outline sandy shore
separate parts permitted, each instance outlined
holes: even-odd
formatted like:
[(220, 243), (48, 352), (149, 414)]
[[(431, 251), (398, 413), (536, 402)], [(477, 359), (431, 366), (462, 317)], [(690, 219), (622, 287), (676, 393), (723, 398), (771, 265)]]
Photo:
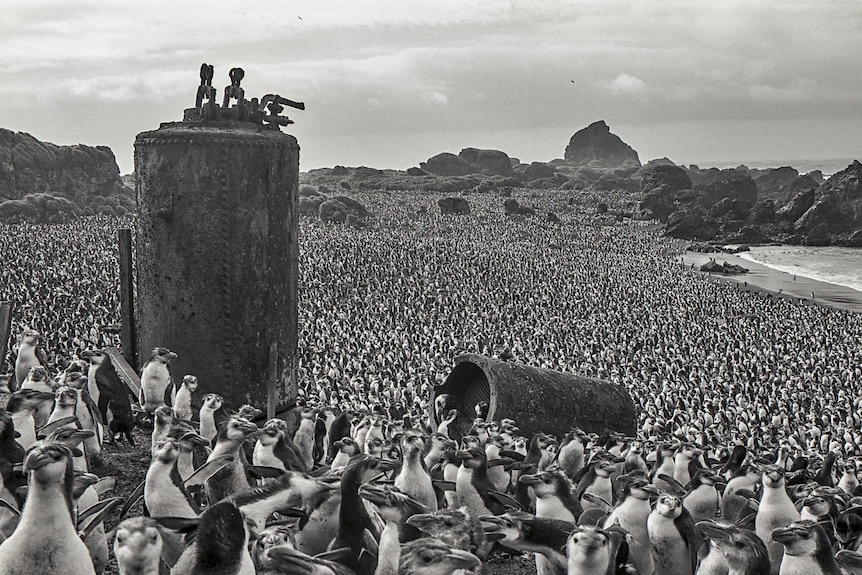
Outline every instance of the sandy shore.
[[(749, 269), (748, 274), (736, 275), (710, 274), (717, 281), (731, 280), (743, 284), (747, 283), (747, 288), (751, 291), (765, 291), (784, 297), (798, 298), (807, 302), (862, 313), (862, 292), (843, 286), (813, 279), (776, 270), (758, 263), (729, 254), (719, 253), (710, 254), (693, 252), (684, 252), (683, 260), (687, 266), (694, 264), (695, 269), (712, 258), (721, 263), (726, 261)], [(812, 291), (815, 295), (812, 301)]]

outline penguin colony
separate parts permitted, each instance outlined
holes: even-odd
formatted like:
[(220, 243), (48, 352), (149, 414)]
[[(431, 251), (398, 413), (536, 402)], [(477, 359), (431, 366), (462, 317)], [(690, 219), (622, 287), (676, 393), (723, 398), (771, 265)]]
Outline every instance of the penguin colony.
[[(199, 382), (193, 375), (174, 381), (169, 367), (175, 353), (157, 347), (142, 369), (142, 392), (133, 404), (108, 355), (95, 349), (52, 378), (38, 360), (19, 380), (0, 419), (0, 574), (103, 574), (111, 549), (122, 574), (155, 575), (166, 568), (172, 575), (213, 574), (397, 575), (487, 572), (488, 559), (503, 554), (532, 554), (538, 575), (834, 575), (862, 572), (862, 492), (854, 459), (840, 460), (833, 451), (819, 462), (782, 444), (775, 453), (752, 453), (744, 446), (705, 449), (679, 440), (657, 444), (612, 433), (600, 436), (575, 429), (560, 439), (542, 433), (522, 438), (514, 420), (484, 421), (481, 405), (469, 435), (451, 437), (452, 412), (445, 397), (436, 406), (436, 419), (390, 421), (382, 415), (298, 406), (288, 418), (264, 420), (260, 410), (247, 405), (230, 412), (219, 395), (206, 394), (196, 414), (189, 411)], [(108, 496), (117, 481), (92, 475), (88, 467), (106, 441), (131, 440), (132, 413), (137, 411), (152, 422), (151, 459), (145, 479), (127, 499)], [(142, 499), (146, 516), (125, 518), (131, 508)], [(39, 334), (27, 332), (34, 353)]]

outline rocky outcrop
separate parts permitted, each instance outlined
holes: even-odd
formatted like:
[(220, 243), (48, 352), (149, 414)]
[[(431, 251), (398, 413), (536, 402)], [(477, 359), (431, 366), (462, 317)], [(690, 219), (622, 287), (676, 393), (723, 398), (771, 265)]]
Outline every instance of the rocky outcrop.
[(715, 239), (718, 232), (717, 227), (707, 216), (703, 209), (698, 206), (694, 206), (690, 208), (680, 209), (673, 212), (668, 218), (665, 229), (665, 233), (671, 237), (683, 239), (710, 240)]
[(776, 211), (776, 217), (780, 220), (794, 222), (800, 218), (814, 204), (815, 196), (815, 189), (808, 189), (798, 193), (784, 206)]
[(662, 164), (658, 164), (642, 170), (640, 188), (643, 195), (639, 207), (641, 213), (645, 218), (666, 221), (669, 215), (677, 209), (680, 192), (691, 190), (692, 184), (685, 170), (680, 167)]
[(641, 165), (637, 152), (624, 142), (616, 135), (612, 133), (604, 121), (597, 121), (574, 134), (565, 150), (564, 159), (569, 163), (573, 165), (598, 167), (603, 168), (613, 168), (628, 165), (639, 169)]
[(556, 168), (550, 164), (539, 162), (532, 162), (524, 171), (523, 176), (525, 181), (532, 181), (544, 178), (553, 178), (556, 173)]
[(738, 265), (730, 263), (726, 261), (721, 264), (717, 263), (714, 259), (701, 265), (699, 269), (702, 272), (721, 273), (731, 275), (745, 274), (749, 271), (748, 269)]
[(423, 171), (440, 176), (461, 176), (474, 173), (474, 169), (471, 164), (461, 157), (451, 153), (443, 152), (428, 159), (426, 162), (420, 163), (420, 167)]
[(472, 166), (473, 170), (471, 173), (476, 173), (486, 175), (495, 175), (507, 177), (514, 177), (515, 174), (513, 170), (511, 160), (507, 154), (501, 151), (493, 150), (470, 148), (465, 148), (459, 153), (459, 157), (466, 161)]
[(1, 209), (6, 221), (55, 221), (96, 213), (124, 214), (135, 209), (135, 191), (123, 184), (115, 158), (110, 148), (102, 146), (93, 147), (84, 145), (62, 146), (40, 141), (29, 134), (0, 129), (0, 203), (12, 202)]
[(851, 234), (862, 227), (862, 163), (856, 161), (847, 168), (834, 175), (828, 180), (816, 191), (813, 203), (795, 223), (796, 231), (800, 233), (810, 233), (821, 224), (825, 224), (829, 235)]
[(514, 198), (509, 198), (504, 201), (503, 207), (505, 215), (510, 216), (520, 215), (524, 216), (535, 215), (535, 209), (530, 207), (522, 206)]
[(465, 198), (459, 197), (446, 197), (438, 200), (438, 204), (441, 214), (469, 215), (471, 212), (471, 208), (469, 203)]
[(346, 196), (336, 196), (325, 201), (320, 204), (318, 212), (321, 221), (338, 222), (348, 222), (348, 216), (352, 216), (349, 223), (354, 226), (358, 220), (362, 220), (363, 224), (356, 227), (364, 227), (364, 223), (369, 214), (368, 210), (359, 202)]

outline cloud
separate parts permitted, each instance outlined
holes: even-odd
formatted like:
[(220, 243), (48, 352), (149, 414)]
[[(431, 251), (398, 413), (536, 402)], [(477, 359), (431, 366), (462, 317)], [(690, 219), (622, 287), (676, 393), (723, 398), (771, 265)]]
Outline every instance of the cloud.
[(617, 76), (611, 83), (611, 88), (614, 93), (625, 95), (634, 95), (644, 93), (646, 90), (646, 83), (642, 80), (636, 77), (624, 73)]

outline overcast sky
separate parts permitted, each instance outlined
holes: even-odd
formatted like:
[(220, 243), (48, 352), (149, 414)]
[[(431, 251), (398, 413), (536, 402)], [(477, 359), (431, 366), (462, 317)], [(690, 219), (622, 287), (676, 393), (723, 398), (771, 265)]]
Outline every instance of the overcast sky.
[(244, 86), (248, 97), (274, 93), (306, 103), (306, 111), (286, 111), (297, 123), (288, 130), (299, 138), (302, 170), (336, 165), (408, 168), (439, 152), (475, 147), (500, 149), (527, 162), (560, 158), (572, 133), (600, 118), (639, 152), (642, 161), (665, 156), (679, 163), (767, 159), (862, 158), (862, 3), (858, 0), (432, 0), (372, 0), (263, 2), (160, 0), (4, 0), (0, 17), (0, 126), (59, 144), (108, 145), (113, 149), (123, 174), (133, 169), (132, 151), (135, 134), (182, 118), (182, 110), (193, 105), (201, 62), (213, 64), (219, 101), (232, 66), (245, 68)]

